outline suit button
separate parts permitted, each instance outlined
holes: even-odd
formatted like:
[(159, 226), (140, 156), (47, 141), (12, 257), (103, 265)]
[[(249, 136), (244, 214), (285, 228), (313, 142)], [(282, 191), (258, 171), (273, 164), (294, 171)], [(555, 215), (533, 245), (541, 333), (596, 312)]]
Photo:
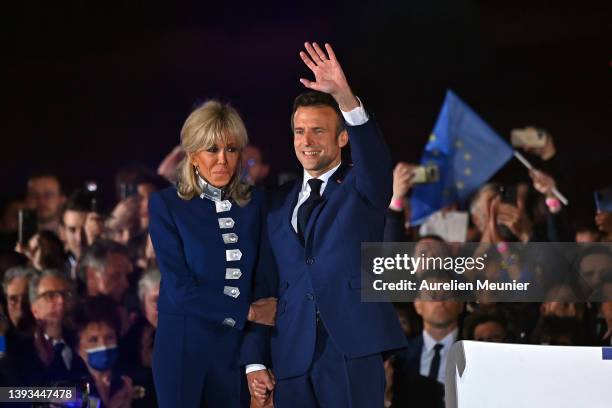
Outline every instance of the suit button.
[(307, 299), (311, 301), (314, 300), (314, 295), (310, 293), (309, 292), (306, 296)]
[(314, 264), (314, 258), (310, 257), (306, 259), (306, 264), (310, 265)]

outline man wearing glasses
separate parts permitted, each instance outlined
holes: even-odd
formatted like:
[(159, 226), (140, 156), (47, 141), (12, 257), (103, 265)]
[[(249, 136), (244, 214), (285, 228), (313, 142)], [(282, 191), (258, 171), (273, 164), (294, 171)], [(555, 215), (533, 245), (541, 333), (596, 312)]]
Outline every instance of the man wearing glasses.
[(70, 378), (74, 364), (74, 354), (69, 345), (72, 336), (64, 329), (64, 318), (72, 303), (74, 293), (71, 283), (63, 273), (57, 270), (45, 270), (31, 278), (29, 285), (29, 296), (32, 313), (36, 321), (36, 329), (33, 336), (33, 346), (35, 351), (24, 362), (25, 374), (30, 384), (42, 384), (54, 381), (66, 380)]

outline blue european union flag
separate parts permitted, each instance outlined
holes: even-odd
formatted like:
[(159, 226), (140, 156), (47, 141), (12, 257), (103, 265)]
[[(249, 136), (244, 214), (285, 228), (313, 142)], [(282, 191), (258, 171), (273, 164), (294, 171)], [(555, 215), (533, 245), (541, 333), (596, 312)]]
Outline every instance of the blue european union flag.
[(513, 149), (503, 139), (451, 90), (447, 90), (446, 96), (433, 131), (425, 147), (421, 162), (425, 166), (432, 165), (437, 166), (439, 178), (437, 182), (418, 184), (414, 187), (411, 202), (411, 224), (417, 225), (423, 222), (429, 215), (442, 208), (455, 202), (463, 202), (480, 186), (499, 170), (513, 155)]

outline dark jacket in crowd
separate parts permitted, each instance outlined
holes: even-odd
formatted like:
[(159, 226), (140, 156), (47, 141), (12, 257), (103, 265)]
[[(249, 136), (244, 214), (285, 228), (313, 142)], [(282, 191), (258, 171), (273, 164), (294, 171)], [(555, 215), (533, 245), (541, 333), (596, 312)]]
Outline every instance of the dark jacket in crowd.
[(408, 348), (395, 355), (393, 364), (394, 368), (393, 393), (392, 407), (417, 407), (440, 408), (444, 408), (444, 385), (435, 380), (421, 375), (420, 371), (421, 355), (424, 345), (423, 335), (421, 334), (408, 339)]

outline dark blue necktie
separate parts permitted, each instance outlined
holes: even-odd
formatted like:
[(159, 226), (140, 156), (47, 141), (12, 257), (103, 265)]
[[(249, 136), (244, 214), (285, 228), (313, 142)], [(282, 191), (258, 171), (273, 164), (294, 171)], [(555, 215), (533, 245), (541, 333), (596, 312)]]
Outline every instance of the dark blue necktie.
[(437, 381), (441, 360), (441, 353), (440, 355), (441, 349), (445, 346), (442, 344), (436, 344), (434, 347), (434, 351), (435, 353), (431, 363), (428, 378), (432, 379)]
[(298, 235), (301, 241), (305, 241), (304, 235), (308, 221), (314, 209), (322, 200), (320, 193), (320, 191), (323, 181), (314, 177), (313, 179), (307, 180), (311, 190), (308, 199), (298, 208), (297, 217), (297, 223)]
[(62, 373), (68, 370), (68, 369), (62, 355), (63, 351), (67, 346), (64, 342), (60, 341), (53, 345), (53, 349), (54, 355), (53, 360), (51, 366), (51, 371), (59, 375), (58, 373)]
[(58, 342), (53, 345), (54, 355), (61, 358), (62, 351), (63, 351), (65, 347), (65, 343), (61, 342)]

